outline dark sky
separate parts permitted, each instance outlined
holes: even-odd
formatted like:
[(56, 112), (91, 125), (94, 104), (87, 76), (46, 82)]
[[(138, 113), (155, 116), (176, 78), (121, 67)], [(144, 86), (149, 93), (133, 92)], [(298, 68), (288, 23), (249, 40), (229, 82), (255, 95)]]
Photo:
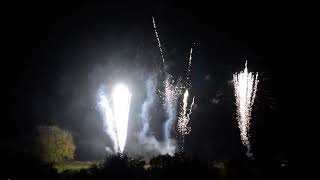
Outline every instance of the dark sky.
[[(126, 80), (134, 92), (139, 92), (142, 84), (148, 73), (156, 71), (161, 61), (150, 17), (155, 16), (167, 60), (171, 65), (170, 73), (185, 77), (187, 69), (187, 61), (189, 50), (195, 42), (191, 79), (193, 84), (192, 94), (196, 96), (196, 103), (198, 107), (194, 112), (191, 120), (192, 132), (186, 139), (185, 150), (204, 159), (224, 159), (242, 157), (245, 153), (245, 149), (240, 142), (236, 119), (232, 85), (230, 81), (234, 72), (242, 70), (245, 60), (248, 60), (249, 70), (261, 73), (256, 102), (254, 108), (251, 130), (253, 150), (258, 158), (268, 158), (283, 159), (295, 157), (301, 148), (297, 145), (300, 140), (299, 124), (305, 113), (304, 82), (307, 60), (299, 64), (303, 43), (303, 19), (300, 13), (303, 9), (298, 4), (260, 3), (221, 3), (203, 4), (195, 2), (185, 3), (166, 3), (159, 1), (151, 3), (103, 3), (99, 4), (89, 3), (49, 3), (13, 4), (7, 5), (9, 12), (5, 21), (5, 36), (9, 56), (2, 68), (4, 79), (8, 93), (6, 107), (7, 120), (3, 120), (5, 128), (4, 132), (9, 150), (20, 151), (28, 147), (34, 128), (39, 125), (53, 124), (69, 130), (73, 133), (77, 144), (77, 158), (82, 159), (98, 159), (103, 157), (103, 148), (107, 141), (101, 129), (101, 118), (95, 109), (95, 93), (99, 84), (111, 81), (115, 77)], [(136, 97), (137, 102), (143, 97)]]

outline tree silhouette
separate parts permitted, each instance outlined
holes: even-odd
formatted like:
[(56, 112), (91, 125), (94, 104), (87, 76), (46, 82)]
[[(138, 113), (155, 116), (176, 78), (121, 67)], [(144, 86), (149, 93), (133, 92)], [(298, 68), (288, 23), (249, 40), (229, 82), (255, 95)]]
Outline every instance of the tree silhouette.
[(63, 130), (56, 126), (40, 126), (42, 127), (38, 127), (37, 131), (38, 135), (35, 139), (35, 149), (34, 154), (38, 157), (43, 161), (47, 163), (51, 163), (66, 160), (72, 160), (74, 157), (74, 155), (76, 147), (74, 143), (73, 138), (70, 132)]

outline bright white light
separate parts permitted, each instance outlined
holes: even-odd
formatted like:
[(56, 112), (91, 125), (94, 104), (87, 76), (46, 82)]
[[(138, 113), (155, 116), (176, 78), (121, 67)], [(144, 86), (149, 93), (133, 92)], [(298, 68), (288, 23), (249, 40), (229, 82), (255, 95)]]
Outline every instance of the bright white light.
[(162, 48), (159, 35), (158, 34), (156, 24), (154, 17), (152, 17), (154, 30), (155, 32), (156, 37), (158, 42), (158, 46), (160, 50), (161, 56), (163, 63), (165, 63), (165, 61)]
[(131, 94), (127, 88), (127, 87), (122, 84), (119, 84), (115, 86), (112, 96), (113, 100), (113, 111), (115, 122), (117, 138), (119, 146), (120, 152), (123, 152), (126, 142), (129, 113), (130, 106)]
[(103, 117), (103, 127), (104, 131), (108, 134), (111, 139), (113, 143), (113, 148), (114, 152), (118, 152), (119, 148), (115, 126), (114, 118), (113, 113), (112, 107), (110, 103), (103, 90), (100, 89), (98, 95), (99, 100), (98, 103), (99, 107)]
[(190, 127), (188, 127), (188, 122), (189, 120), (187, 116), (187, 112), (188, 98), (189, 95), (188, 90), (186, 90), (183, 97), (183, 104), (181, 112), (180, 110), (180, 115), (178, 119), (178, 130), (182, 135), (183, 136), (189, 133), (190, 129)]
[(245, 69), (239, 73), (235, 73), (233, 76), (233, 80), (234, 84), (236, 101), (238, 120), (238, 124), (241, 134), (241, 139), (244, 145), (246, 145), (249, 149), (250, 145), (249, 138), (249, 133), (248, 133), (250, 126), (251, 115), (252, 109), (252, 105), (253, 105), (257, 89), (258, 82), (258, 73), (254, 73), (248, 72), (247, 66), (247, 62), (246, 61), (245, 68)]
[(191, 128), (188, 124), (190, 120), (190, 115), (192, 112), (192, 108), (194, 104), (194, 96), (193, 98), (189, 109), (187, 108), (188, 104), (188, 100), (189, 94), (188, 90), (186, 90), (183, 97), (183, 104), (182, 108), (180, 112), (180, 115), (178, 119), (178, 125), (177, 123), (178, 130), (181, 134), (184, 139), (184, 136), (190, 133), (191, 129)]

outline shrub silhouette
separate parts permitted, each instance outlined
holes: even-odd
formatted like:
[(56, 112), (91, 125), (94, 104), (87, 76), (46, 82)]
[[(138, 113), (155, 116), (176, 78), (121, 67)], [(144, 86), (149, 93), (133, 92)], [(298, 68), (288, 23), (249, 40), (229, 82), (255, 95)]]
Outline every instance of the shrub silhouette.
[(76, 147), (74, 143), (73, 138), (70, 132), (63, 130), (56, 126), (42, 126), (37, 128), (37, 135), (35, 139), (35, 155), (43, 161), (47, 163), (51, 163), (66, 160), (70, 160), (74, 159), (74, 155)]

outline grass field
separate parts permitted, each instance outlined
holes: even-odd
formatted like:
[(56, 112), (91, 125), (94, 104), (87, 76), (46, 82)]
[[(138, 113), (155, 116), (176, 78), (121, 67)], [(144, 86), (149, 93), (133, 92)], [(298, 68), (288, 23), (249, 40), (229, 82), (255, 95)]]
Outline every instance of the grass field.
[(65, 171), (76, 172), (78, 172), (83, 169), (88, 169), (97, 164), (97, 162), (83, 161), (85, 162), (79, 161), (67, 161), (65, 162), (58, 162), (53, 165), (53, 168), (57, 170), (58, 173), (61, 173)]

